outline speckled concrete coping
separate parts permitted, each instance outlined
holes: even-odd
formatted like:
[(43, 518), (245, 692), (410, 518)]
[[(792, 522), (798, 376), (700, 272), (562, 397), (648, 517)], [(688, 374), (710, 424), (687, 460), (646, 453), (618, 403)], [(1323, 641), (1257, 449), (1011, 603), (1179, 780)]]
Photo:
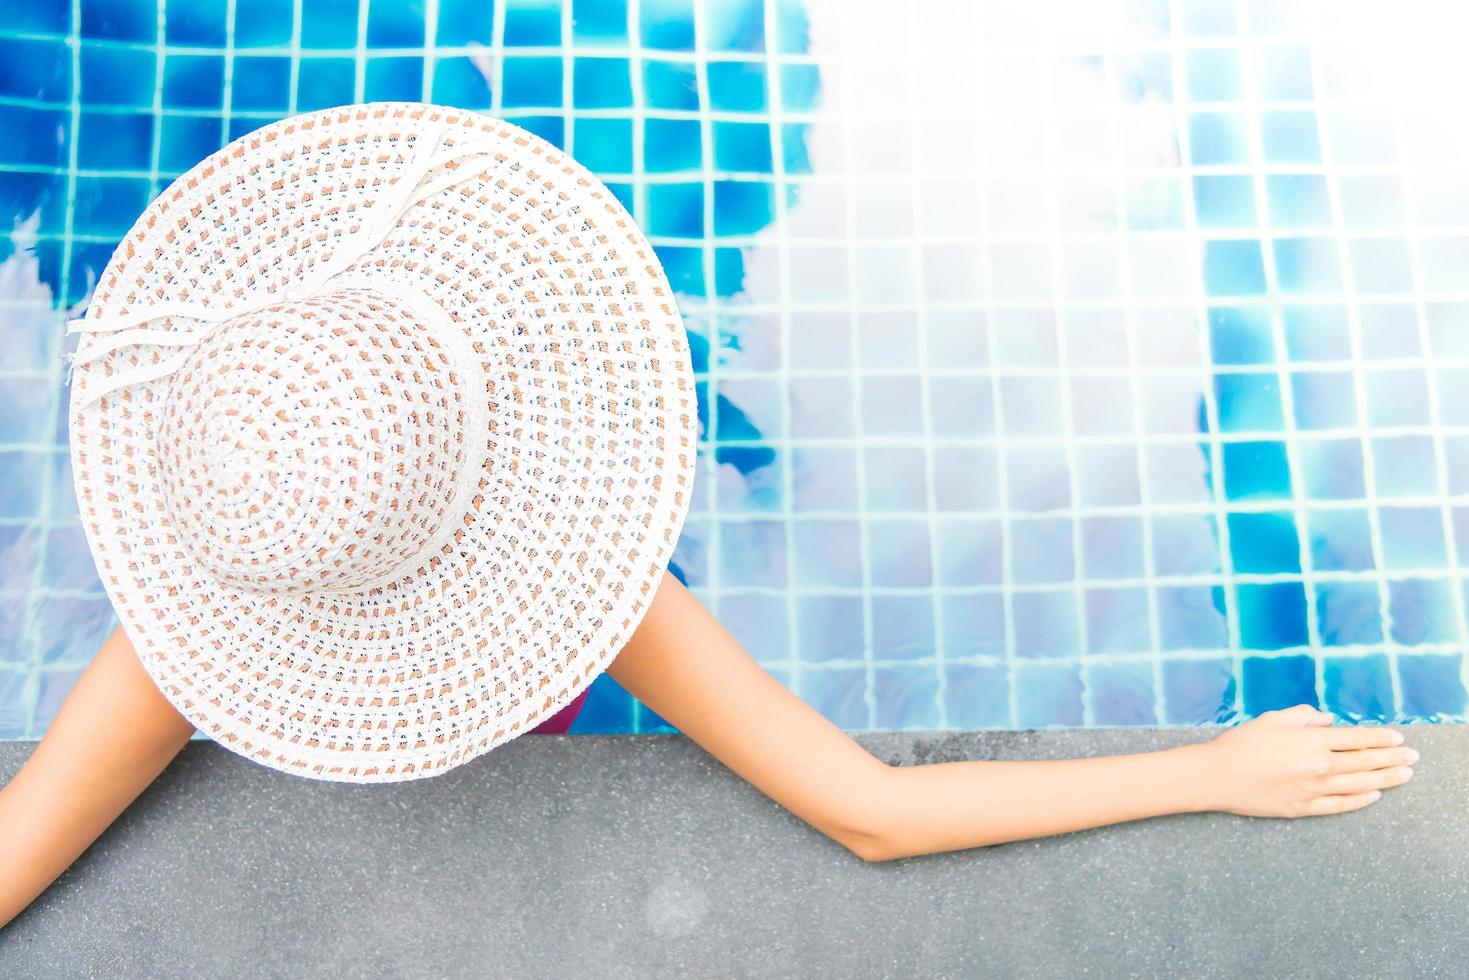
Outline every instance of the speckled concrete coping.
[[(1469, 728), (1422, 726), (1410, 731), (1423, 756), (1415, 781), (1364, 813), (1309, 821), (1259, 821), (1215, 815), (1168, 818), (1045, 840), (868, 866), (779, 808), (681, 736), (551, 736), (520, 739), (457, 771), (420, 783), (369, 788), (309, 782), (249, 764), (210, 744), (195, 744), (69, 874), (0, 936), (0, 974), (9, 977), (587, 977), (1041, 977), (1469, 977)], [(1143, 750), (1200, 738), (1205, 730), (861, 734), (862, 743), (891, 762), (991, 757), (1034, 758)], [(31, 745), (0, 744), (0, 775), (14, 772)]]

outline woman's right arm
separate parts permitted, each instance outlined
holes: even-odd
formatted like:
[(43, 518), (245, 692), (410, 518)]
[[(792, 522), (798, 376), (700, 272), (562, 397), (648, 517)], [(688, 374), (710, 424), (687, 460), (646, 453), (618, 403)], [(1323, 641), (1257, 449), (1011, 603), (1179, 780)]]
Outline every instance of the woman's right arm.
[(0, 928), (10, 921), (83, 853), (131, 802), (152, 782), (188, 741), (195, 729), (168, 702), (145, 671), (124, 631), (115, 630), (75, 685), (34, 752), (0, 794)]
[(1215, 810), (1258, 816), (1296, 817), (1344, 812), (1370, 805), (1384, 789), (1406, 782), (1418, 753), (1402, 746), (1402, 734), (1382, 727), (1329, 727), (1330, 716), (1304, 705), (1267, 714), (1200, 744), (1140, 754), (1055, 761), (960, 761), (908, 766), (887, 765), (769, 675), (672, 574), (666, 574), (646, 616), (608, 671), (625, 689), (779, 804), (869, 861), (974, 847), (1079, 830), (1170, 813)]

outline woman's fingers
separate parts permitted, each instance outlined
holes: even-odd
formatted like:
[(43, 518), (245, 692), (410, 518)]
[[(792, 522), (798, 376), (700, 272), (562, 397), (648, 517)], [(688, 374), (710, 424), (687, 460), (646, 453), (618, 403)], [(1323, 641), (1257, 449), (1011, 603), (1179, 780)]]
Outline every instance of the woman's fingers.
[(1410, 765), (1418, 761), (1419, 755), (1415, 750), (1405, 747), (1369, 749), (1331, 752), (1330, 773), (1346, 773), (1373, 770), (1399, 766)]
[(1318, 797), (1306, 804), (1305, 812), (1308, 817), (1341, 813), (1361, 809), (1377, 801), (1381, 796), (1381, 790), (1373, 790), (1368, 792), (1348, 795), (1331, 795)]
[(1392, 729), (1375, 726), (1358, 726), (1354, 727), (1334, 727), (1324, 732), (1328, 747), (1334, 750), (1346, 750), (1389, 747), (1401, 745), (1405, 739), (1402, 733)]
[(1413, 770), (1405, 765), (1396, 767), (1359, 772), (1341, 773), (1330, 776), (1325, 780), (1322, 789), (1323, 794), (1336, 795), (1355, 795), (1402, 785), (1412, 778)]

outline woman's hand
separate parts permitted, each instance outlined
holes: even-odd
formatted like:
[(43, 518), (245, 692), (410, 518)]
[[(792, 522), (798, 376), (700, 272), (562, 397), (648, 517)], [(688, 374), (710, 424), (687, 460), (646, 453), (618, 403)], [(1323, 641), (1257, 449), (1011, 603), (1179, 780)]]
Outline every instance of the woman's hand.
[(1248, 816), (1275, 817), (1301, 817), (1341, 813), (1366, 807), (1380, 798), (1382, 790), (1401, 785), (1411, 779), (1419, 753), (1402, 745), (1405, 736), (1394, 730), (1375, 726), (1331, 727), (1332, 716), (1305, 704), (1265, 713), (1199, 747), (1210, 771), (1210, 808)]

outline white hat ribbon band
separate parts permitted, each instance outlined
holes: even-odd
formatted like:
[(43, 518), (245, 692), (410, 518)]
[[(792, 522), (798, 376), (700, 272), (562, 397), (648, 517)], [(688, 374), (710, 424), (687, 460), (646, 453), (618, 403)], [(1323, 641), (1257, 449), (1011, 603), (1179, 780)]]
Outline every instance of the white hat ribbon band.
[[(299, 281), (287, 287), (221, 306), (186, 302), (160, 302), (110, 317), (86, 317), (69, 321), (67, 332), (92, 335), (84, 348), (69, 356), (70, 367), (88, 364), (128, 346), (148, 344), (185, 349), (160, 361), (116, 372), (91, 384), (88, 391), (88, 402), (128, 386), (171, 375), (187, 358), (189, 349), (212, 334), (220, 322), (262, 311), (279, 303), (308, 298), (384, 239), (407, 208), (455, 185), (479, 176), (501, 162), (494, 156), (477, 167), (461, 165), (425, 184), (424, 178), (436, 168), (490, 152), (482, 144), (466, 143), (444, 150), (438, 149), (446, 130), (438, 127), (431, 139), (420, 135), (417, 151), (393, 184), (393, 193), (382, 194), (367, 211), (358, 228), (332, 247), (329, 257), (310, 268)], [(165, 317), (184, 317), (199, 321), (202, 326), (181, 330), (154, 329), (146, 325)]]

